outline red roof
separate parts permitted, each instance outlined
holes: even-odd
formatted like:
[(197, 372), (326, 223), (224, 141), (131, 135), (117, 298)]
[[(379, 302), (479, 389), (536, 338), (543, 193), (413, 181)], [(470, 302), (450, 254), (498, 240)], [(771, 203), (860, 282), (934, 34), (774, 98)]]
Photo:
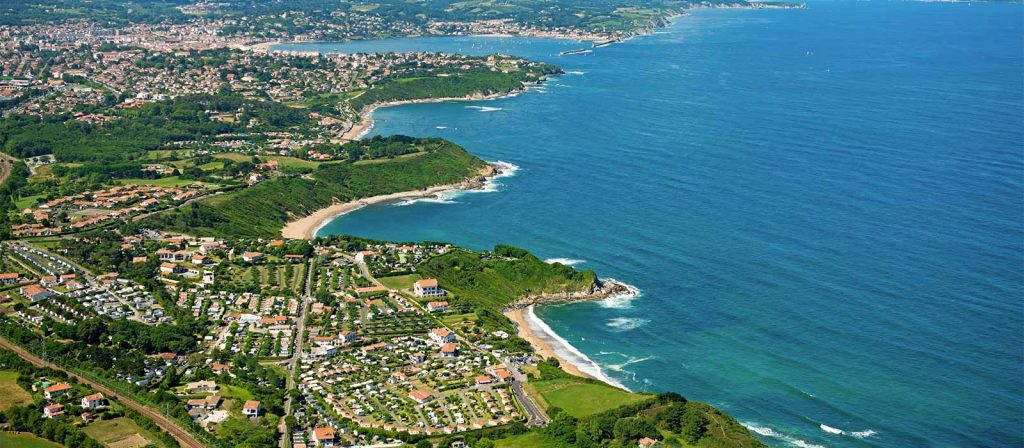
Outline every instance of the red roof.
[(248, 410), (250, 409), (254, 410), (259, 408), (261, 402), (253, 400), (249, 400), (244, 403), (243, 408)]
[(59, 383), (61, 384), (56, 384), (48, 387), (43, 390), (46, 392), (55, 392), (68, 390), (72, 388), (73, 387), (66, 383)]
[(435, 279), (421, 279), (415, 283), (421, 287), (434, 287), (438, 286), (438, 281)]

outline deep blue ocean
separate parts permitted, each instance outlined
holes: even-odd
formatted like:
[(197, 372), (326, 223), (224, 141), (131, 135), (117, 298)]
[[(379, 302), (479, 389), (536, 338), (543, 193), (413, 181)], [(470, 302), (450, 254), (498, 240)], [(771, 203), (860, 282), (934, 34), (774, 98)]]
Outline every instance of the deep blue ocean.
[(558, 333), (603, 367), (607, 375), (638, 391), (673, 391), (720, 406), (774, 446), (1024, 446), (1024, 7), (1021, 3), (812, 2), (805, 10), (703, 10), (681, 18), (663, 30), (585, 55), (557, 56), (559, 51), (583, 46), (570, 41), (499, 38), (432, 38), (291, 46), (328, 51), (442, 50), (478, 54), (501, 52), (552, 62), (570, 72), (522, 95), (487, 102), (410, 105), (379, 110), (373, 133), (441, 136), (453, 140), (484, 159), (521, 167), (493, 192), (460, 194), (432, 201), (372, 206), (334, 221), (321, 231), (399, 240), (446, 240), (479, 250), (501, 241), (527, 248), (543, 258), (562, 258), (637, 287), (643, 294), (635, 300), (577, 304), (539, 309), (538, 314)]

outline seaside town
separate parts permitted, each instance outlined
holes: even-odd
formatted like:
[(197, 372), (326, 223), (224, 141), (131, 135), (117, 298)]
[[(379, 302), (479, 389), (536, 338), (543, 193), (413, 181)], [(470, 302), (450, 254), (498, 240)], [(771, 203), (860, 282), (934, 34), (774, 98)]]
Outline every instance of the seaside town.
[[(540, 418), (523, 409), (525, 372), (536, 369), (532, 356), (495, 347), (511, 336), (503, 330), (481, 335), (470, 315), (452, 308), (438, 280), (419, 276), (414, 267), (424, 259), (453, 250), (450, 245), (368, 244), (355, 251), (333, 245), (291, 240), (228, 241), (216, 238), (146, 232), (121, 237), (112, 230), (93, 237), (2, 243), (0, 307), (8, 317), (4, 324), (39, 330), (47, 319), (68, 327), (101, 316), (118, 322), (127, 320), (150, 326), (175, 323), (163, 306), (174, 306), (178, 315), (207, 321), (202, 338), (186, 353), (162, 352), (143, 357), (131, 373), (120, 371), (117, 378), (142, 389), (157, 389), (180, 396), (190, 419), (214, 435), (243, 420), (263, 425), (278, 421), (286, 412), (297, 417), (289, 435), (294, 445), (339, 446), (389, 441), (373, 430), (414, 435), (448, 435)], [(91, 412), (104, 397), (87, 389), (73, 395), (84, 404), (76, 406), (55, 398), (71, 393), (66, 383), (51, 387), (40, 377), (48, 404), (38, 411), (48, 419), (72, 413), (86, 421), (97, 418)], [(267, 367), (258, 381), (240, 373), (256, 361)], [(105, 261), (131, 267), (124, 272), (96, 272)], [(297, 395), (266, 385), (286, 381)], [(110, 261), (86, 254), (109, 251)], [(156, 287), (156, 296), (140, 282)]]
[(728, 446), (762, 446), (742, 426), (714, 408), (669, 392), (634, 392), (581, 371), (526, 309), (538, 304), (600, 299), (637, 293), (625, 285), (500, 244), (479, 252), (440, 242), (388, 242), (343, 235), (317, 236), (319, 226), (342, 213), (380, 202), (426, 197), (456, 189), (486, 189), (515, 165), (485, 162), (448, 140), (399, 135), (366, 137), (375, 107), (452, 99), (481, 100), (519, 93), (564, 73), (554, 65), (505, 54), (475, 55), (418, 51), (322, 54), (289, 44), (409, 36), (525, 36), (573, 39), (590, 51), (645, 32), (694, 5), (673, 0), (660, 9), (627, 5), (566, 5), (569, 16), (544, 7), (516, 12), (485, 5), (426, 5), (424, 14), (409, 14), (403, 1), (329, 8), (318, 2), (142, 2), (66, 0), (61, 7), (36, 4), (3, 10), (0, 20), (0, 394), (0, 446), (142, 447), (493, 447), (497, 446), (614, 447), (695, 446), (729, 440)]

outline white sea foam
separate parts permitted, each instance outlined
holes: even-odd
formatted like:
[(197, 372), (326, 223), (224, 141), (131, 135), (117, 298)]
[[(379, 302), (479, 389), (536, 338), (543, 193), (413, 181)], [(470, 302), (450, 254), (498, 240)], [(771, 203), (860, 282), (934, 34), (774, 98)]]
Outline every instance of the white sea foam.
[(639, 318), (617, 317), (606, 322), (606, 326), (613, 328), (621, 332), (636, 329), (650, 322), (650, 319)]
[[(633, 299), (640, 297), (642, 293), (639, 289), (631, 285), (619, 282), (626, 286), (629, 292), (610, 296), (602, 300), (597, 302), (602, 308), (620, 309), (631, 308)], [(609, 281), (614, 281), (616, 280), (608, 278)]]
[(564, 258), (549, 258), (544, 260), (545, 262), (550, 263), (559, 263), (568, 266), (574, 266), (585, 262), (585, 260), (578, 259)]
[(570, 75), (585, 75), (586, 73), (587, 72), (579, 71), (566, 71), (563, 73)]
[(640, 358), (630, 357), (624, 362), (620, 364), (613, 364), (606, 366), (611, 370), (619, 372), (622, 372), (626, 366), (627, 366), (645, 361), (656, 358), (653, 356), (649, 356)]
[(821, 430), (833, 434), (841, 435), (845, 433), (843, 430), (829, 426), (824, 424), (820, 424), (819, 426)]
[(821, 445), (793, 437), (777, 431), (772, 428), (755, 423), (747, 422), (741, 422), (741, 424), (749, 430), (761, 436), (777, 439), (787, 443), (788, 445), (800, 448), (826, 448)]
[(456, 199), (464, 194), (473, 193), (487, 193), (500, 191), (501, 184), (499, 179), (513, 176), (519, 171), (520, 167), (511, 163), (500, 161), (492, 162), (501, 173), (492, 177), (485, 182), (482, 188), (469, 190), (455, 189), (440, 191), (429, 197), (403, 199), (392, 204), (394, 206), (407, 206), (420, 203), (441, 204), (455, 204), (460, 203)]
[(475, 109), (481, 112), (489, 112), (500, 111), (504, 109), (500, 107), (483, 106), (479, 106), (472, 105), (468, 106), (465, 106), (466, 108)]
[(563, 359), (576, 367), (582, 372), (604, 382), (628, 391), (628, 388), (616, 380), (607, 376), (599, 365), (576, 348), (550, 328), (544, 321), (537, 317), (534, 311), (534, 306), (530, 305), (523, 314), (526, 324), (550, 343), (554, 351)]
[(856, 431), (849, 434), (853, 437), (860, 439), (864, 439), (872, 436), (878, 433), (876, 431), (871, 429), (867, 429), (862, 431)]

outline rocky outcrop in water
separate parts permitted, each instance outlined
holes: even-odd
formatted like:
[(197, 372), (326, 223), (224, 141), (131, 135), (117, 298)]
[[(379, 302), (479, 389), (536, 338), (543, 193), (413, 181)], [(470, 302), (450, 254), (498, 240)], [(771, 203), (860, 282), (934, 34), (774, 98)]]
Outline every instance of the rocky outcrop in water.
[(601, 280), (597, 278), (587, 289), (579, 291), (569, 292), (547, 293), (526, 296), (510, 306), (509, 309), (514, 309), (525, 308), (532, 305), (562, 303), (596, 300), (600, 300), (614, 296), (635, 296), (638, 292), (628, 285), (611, 279)]

